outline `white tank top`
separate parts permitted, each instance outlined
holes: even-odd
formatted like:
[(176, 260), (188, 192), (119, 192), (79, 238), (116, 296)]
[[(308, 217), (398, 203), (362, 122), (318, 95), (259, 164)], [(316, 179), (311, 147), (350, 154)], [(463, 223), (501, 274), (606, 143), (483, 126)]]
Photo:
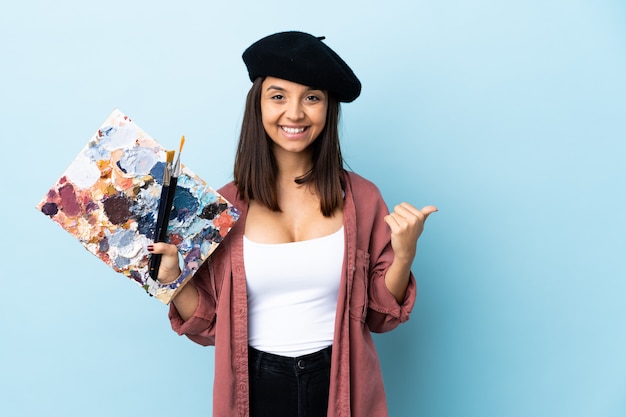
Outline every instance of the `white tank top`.
[(246, 274), (248, 305), (248, 328), (249, 344), (259, 350), (280, 355), (293, 357), (313, 353), (332, 344), (338, 294), (344, 255), (344, 236), (343, 227), (331, 235), (304, 241), (276, 244), (264, 244), (253, 242), (244, 236), (244, 262)]

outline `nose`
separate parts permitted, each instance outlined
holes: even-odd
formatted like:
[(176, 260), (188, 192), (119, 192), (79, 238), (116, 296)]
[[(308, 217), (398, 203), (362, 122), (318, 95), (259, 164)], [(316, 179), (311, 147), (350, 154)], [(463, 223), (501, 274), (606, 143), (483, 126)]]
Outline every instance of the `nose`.
[(304, 113), (302, 104), (299, 100), (289, 101), (288, 106), (286, 112), (286, 116), (291, 120), (299, 120), (303, 118), (304, 117)]

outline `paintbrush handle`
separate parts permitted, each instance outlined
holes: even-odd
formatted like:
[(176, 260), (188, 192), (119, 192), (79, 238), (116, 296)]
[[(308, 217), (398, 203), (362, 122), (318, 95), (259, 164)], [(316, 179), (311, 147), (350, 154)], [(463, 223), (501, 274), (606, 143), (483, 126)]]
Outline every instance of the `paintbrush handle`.
[(170, 180), (169, 191), (167, 195), (166, 204), (166, 213), (165, 211), (166, 218), (165, 227), (164, 242), (167, 235), (167, 226), (169, 222), (171, 210), (174, 204), (174, 198), (176, 193), (177, 183), (178, 177), (172, 176)]
[(162, 188), (161, 196), (159, 202), (159, 206), (158, 210), (156, 226), (154, 234), (154, 242), (161, 242), (165, 240), (167, 229), (167, 224), (166, 209), (170, 186), (164, 185)]
[(158, 276), (158, 272), (160, 267), (161, 259), (161, 255), (159, 254), (152, 254), (150, 258), (150, 262), (149, 271), (151, 277), (155, 280), (157, 280)]
[[(159, 214), (157, 220), (157, 229), (155, 232), (155, 242), (166, 242), (170, 216), (177, 184), (177, 177), (172, 177), (170, 180), (169, 185), (163, 187), (159, 208)], [(150, 259), (150, 264), (149, 271), (152, 278), (156, 280), (158, 277), (158, 273), (160, 266), (162, 256), (159, 254), (153, 254)]]
[[(167, 210), (167, 203), (168, 203), (171, 186), (164, 184), (162, 187), (158, 210), (156, 225), (153, 238), (154, 242), (164, 242), (167, 237), (167, 228), (169, 221), (169, 214), (170, 210)], [(150, 258), (149, 267), (149, 272), (151, 277), (156, 280), (158, 275), (158, 271), (160, 266), (161, 255), (157, 254), (152, 254)]]

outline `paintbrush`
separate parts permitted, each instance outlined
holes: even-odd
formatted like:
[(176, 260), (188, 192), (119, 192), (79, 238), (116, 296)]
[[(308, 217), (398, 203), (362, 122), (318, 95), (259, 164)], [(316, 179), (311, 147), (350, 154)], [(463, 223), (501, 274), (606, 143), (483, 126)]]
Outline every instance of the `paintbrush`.
[[(184, 134), (181, 138), (178, 155), (177, 156), (176, 161), (173, 167), (170, 182), (170, 191), (168, 197), (167, 207), (171, 208), (173, 206), (174, 198), (176, 191), (177, 182), (182, 170), (181, 165), (180, 158), (184, 144), (185, 140)], [(169, 212), (168, 217), (169, 219)]]
[[(164, 242), (167, 238), (167, 231), (171, 206), (171, 202), (168, 209), (168, 203), (171, 192), (172, 165), (174, 158), (175, 151), (167, 151), (166, 158), (166, 164), (164, 170), (161, 193), (158, 210), (156, 226), (154, 233), (154, 242)], [(149, 271), (151, 277), (156, 280), (157, 278), (161, 260), (161, 254), (152, 254), (150, 258)]]

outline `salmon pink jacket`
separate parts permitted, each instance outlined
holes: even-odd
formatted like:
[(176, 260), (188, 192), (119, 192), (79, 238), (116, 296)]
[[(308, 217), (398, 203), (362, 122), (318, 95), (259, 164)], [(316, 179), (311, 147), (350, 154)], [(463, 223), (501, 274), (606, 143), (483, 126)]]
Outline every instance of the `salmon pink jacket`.
[[(412, 273), (404, 302), (399, 303), (388, 290), (384, 281), (385, 274), (393, 259), (389, 229), (384, 219), (388, 209), (377, 187), (372, 183), (353, 173), (346, 173), (344, 179), (344, 212), (345, 253), (337, 306), (332, 354), (328, 417), (384, 417), (388, 415), (381, 370), (371, 333), (390, 331), (408, 319), (416, 298), (416, 284)], [(215, 373), (213, 399), (213, 417), (249, 417), (247, 306), (246, 281), (243, 256), (243, 237), (247, 205), (238, 198), (235, 185), (231, 182), (218, 191), (241, 211), (241, 216), (222, 243), (202, 266), (190, 281), (199, 291), (199, 303), (194, 315), (185, 322), (171, 303), (169, 316), (173, 330), (199, 344), (215, 346)]]

